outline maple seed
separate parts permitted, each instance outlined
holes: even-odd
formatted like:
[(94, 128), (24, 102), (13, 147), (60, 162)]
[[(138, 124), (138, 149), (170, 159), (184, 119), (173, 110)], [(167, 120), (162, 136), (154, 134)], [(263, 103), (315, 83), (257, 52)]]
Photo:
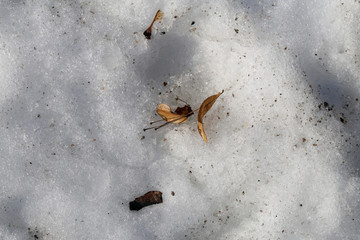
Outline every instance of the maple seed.
[(204, 100), (199, 109), (198, 116), (198, 130), (200, 135), (201, 135), (205, 142), (207, 142), (207, 137), (204, 131), (203, 124), (203, 118), (205, 114), (209, 111), (217, 99), (224, 91), (223, 89), (222, 91), (215, 95), (213, 95)]
[(147, 39), (151, 39), (152, 31), (152, 27), (155, 21), (162, 20), (163, 18), (163, 12), (160, 10), (158, 10), (151, 24), (144, 32), (145, 33), (143, 33), (146, 38)]

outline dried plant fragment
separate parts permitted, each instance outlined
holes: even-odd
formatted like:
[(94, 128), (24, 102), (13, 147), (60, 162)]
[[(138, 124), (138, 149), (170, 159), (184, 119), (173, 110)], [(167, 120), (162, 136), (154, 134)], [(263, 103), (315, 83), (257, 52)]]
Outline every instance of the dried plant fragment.
[(163, 12), (160, 10), (158, 10), (150, 26), (145, 30), (143, 34), (144, 34), (144, 35), (147, 39), (151, 39), (152, 31), (152, 27), (155, 21), (158, 21), (163, 19)]
[(176, 108), (175, 113), (181, 115), (179, 116), (183, 116), (187, 118), (185, 120), (184, 123), (188, 117), (194, 114), (194, 110), (193, 112), (190, 106), (191, 105), (186, 105), (183, 107), (177, 107), (177, 110)]
[(204, 100), (199, 109), (198, 116), (198, 130), (200, 135), (201, 135), (205, 142), (207, 142), (207, 137), (204, 131), (203, 122), (203, 118), (205, 114), (209, 111), (217, 99), (224, 91), (224, 90), (215, 95), (213, 95)]
[[(160, 104), (158, 107), (157, 112), (162, 118), (166, 123), (156, 127), (145, 128), (144, 131), (155, 128), (154, 129), (156, 130), (168, 124), (169, 123), (182, 123), (186, 121), (189, 116), (193, 115), (194, 112), (189, 105), (185, 105), (184, 107), (179, 107), (174, 111), (176, 112), (172, 112), (170, 107), (166, 104)], [(152, 124), (160, 121), (157, 121), (149, 123)]]
[(135, 198), (135, 200), (129, 203), (130, 210), (134, 210), (137, 211), (141, 209), (150, 205), (161, 203), (162, 203), (162, 192), (158, 191), (149, 191), (149, 192), (142, 196)]
[(175, 111), (176, 112), (172, 112), (170, 107), (168, 105), (164, 104), (160, 104), (158, 107), (157, 112), (166, 122), (177, 123), (181, 123), (186, 121), (188, 116), (187, 115), (192, 111), (190, 107), (190, 106), (187, 105), (181, 108), (178, 107)]

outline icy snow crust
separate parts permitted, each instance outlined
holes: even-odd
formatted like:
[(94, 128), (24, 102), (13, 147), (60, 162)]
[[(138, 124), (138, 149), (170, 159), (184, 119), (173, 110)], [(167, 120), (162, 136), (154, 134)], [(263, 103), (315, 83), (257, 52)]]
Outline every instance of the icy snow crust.
[[(360, 2), (352, 0), (334, 1), (296, 0), (276, 1), (254, 0), (232, 1), (45, 1), (1, 0), (0, 5), (0, 161), (0, 239), (135, 239), (360, 239), (360, 180), (359, 170), (360, 62)], [(170, 125), (157, 131), (141, 131), (152, 121), (159, 119), (155, 111), (158, 104), (165, 103), (175, 108), (184, 104), (175, 100), (176, 96), (186, 101), (195, 109), (209, 96), (222, 90), (226, 90), (207, 114), (203, 122), (209, 141), (206, 145), (196, 130), (196, 115), (179, 125)], [(163, 203), (147, 207), (137, 212), (129, 211), (129, 202), (151, 190), (163, 192)], [(148, 40), (141, 34), (150, 24), (158, 8), (164, 12), (164, 20), (154, 25), (153, 39)]]

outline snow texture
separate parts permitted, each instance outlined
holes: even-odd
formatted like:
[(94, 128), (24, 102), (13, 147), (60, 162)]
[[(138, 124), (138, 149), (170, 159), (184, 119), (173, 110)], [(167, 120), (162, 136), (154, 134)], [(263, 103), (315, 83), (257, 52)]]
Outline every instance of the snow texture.
[[(231, 239), (360, 239), (360, 234), (360, 101), (360, 0), (304, 0), (181, 1), (59, 0), (1, 0), (0, 8), (0, 239), (148, 239)], [(142, 129), (160, 118), (156, 113), (157, 104), (165, 103), (174, 108), (185, 105), (177, 97), (189, 103), (193, 109), (199, 108), (203, 99), (225, 90), (203, 120), (208, 140), (207, 145), (197, 132), (196, 116), (190, 117), (185, 123), (169, 125), (156, 131)], [(135, 211), (129, 211), (129, 202), (151, 190), (162, 191), (164, 202)], [(158, 8), (164, 12), (164, 20), (155, 23), (151, 40), (145, 39), (143, 32), (150, 24)]]

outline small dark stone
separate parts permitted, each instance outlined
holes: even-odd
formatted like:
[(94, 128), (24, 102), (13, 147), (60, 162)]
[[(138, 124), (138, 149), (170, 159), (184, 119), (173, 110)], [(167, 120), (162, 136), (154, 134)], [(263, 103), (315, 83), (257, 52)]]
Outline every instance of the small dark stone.
[(194, 25), (195, 23), (195, 21), (192, 21), (191, 25)]
[(161, 34), (159, 35), (165, 35), (167, 33), (164, 31), (159, 33)]
[(167, 82), (163, 82), (163, 85), (166, 86), (167, 86), (168, 83)]
[(175, 196), (175, 192), (173, 191), (171, 191), (171, 195), (174, 196)]

